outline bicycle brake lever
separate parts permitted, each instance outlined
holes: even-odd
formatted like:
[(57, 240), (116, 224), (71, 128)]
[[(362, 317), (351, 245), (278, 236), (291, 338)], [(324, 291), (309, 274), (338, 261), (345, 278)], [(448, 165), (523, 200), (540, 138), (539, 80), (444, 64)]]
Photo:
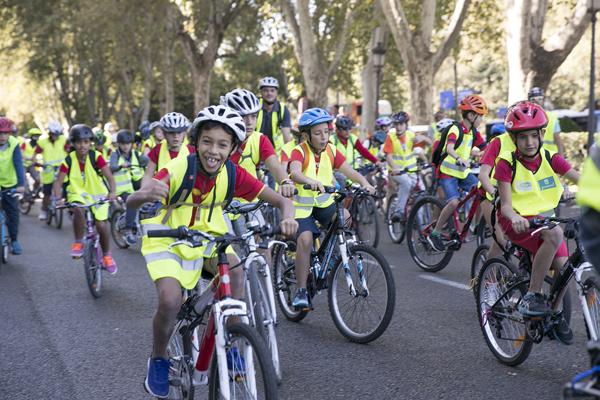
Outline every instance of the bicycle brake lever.
[(202, 242), (194, 242), (187, 240), (178, 240), (172, 243), (168, 246), (169, 250), (174, 247), (181, 245), (183, 245), (187, 246), (191, 248), (194, 248), (202, 246)]

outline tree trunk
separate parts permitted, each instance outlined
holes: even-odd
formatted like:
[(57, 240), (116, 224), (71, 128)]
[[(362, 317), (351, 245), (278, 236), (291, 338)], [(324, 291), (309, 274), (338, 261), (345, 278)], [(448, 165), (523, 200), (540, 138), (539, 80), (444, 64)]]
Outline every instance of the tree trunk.
[(361, 72), (362, 90), (362, 107), (360, 131), (363, 137), (373, 131), (375, 121), (376, 117), (375, 113), (376, 89), (377, 82), (376, 75), (376, 71), (373, 65), (372, 56), (370, 52), (368, 59)]
[(411, 122), (415, 124), (426, 124), (432, 121), (434, 83), (434, 76), (432, 60), (420, 60), (418, 68), (408, 68), (409, 73), (410, 95), (410, 102), (412, 111), (411, 118)]

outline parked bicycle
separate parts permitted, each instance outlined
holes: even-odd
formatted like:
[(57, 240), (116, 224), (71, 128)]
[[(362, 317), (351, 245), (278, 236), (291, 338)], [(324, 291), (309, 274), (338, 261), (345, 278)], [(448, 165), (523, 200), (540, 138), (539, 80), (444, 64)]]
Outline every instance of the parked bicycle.
[[(342, 189), (338, 191), (332, 187), (326, 187), (326, 192), (334, 194), (336, 213), (322, 240), (316, 237), (311, 259), (307, 287), (310, 302), (322, 290), (328, 289), (328, 301), (330, 313), (336, 327), (350, 341), (361, 343), (368, 343), (378, 338), (387, 328), (393, 315), (395, 304), (395, 286), (390, 267), (384, 256), (372, 247), (357, 242), (354, 232), (343, 226), (344, 216), (342, 203), (348, 193), (357, 189)], [(288, 321), (299, 322), (307, 316), (307, 310), (298, 311), (291, 305), (296, 288), (296, 282), (294, 261), (295, 257), (295, 244), (287, 247), (277, 246), (274, 252), (274, 270), (276, 297), (281, 310)], [(305, 189), (311, 188), (305, 184)]]
[[(182, 226), (177, 229), (147, 231), (149, 237), (168, 237), (179, 239), (170, 246), (184, 245), (194, 248), (213, 242), (217, 247), (218, 257), (218, 276), (209, 283), (207, 288), (203, 289), (197, 285), (195, 289), (186, 292), (186, 298), (178, 314), (175, 328), (167, 348), (170, 363), (169, 376), (170, 389), (169, 398), (182, 399), (194, 399), (195, 384), (208, 383), (209, 399), (277, 399), (277, 379), (271, 361), (270, 355), (263, 341), (255, 330), (250, 327), (246, 302), (232, 298), (226, 249), (229, 245), (243, 243), (256, 233), (250, 231), (240, 236), (236, 236), (228, 234), (218, 237)], [(239, 353), (243, 359), (232, 357), (233, 353)], [(232, 361), (229, 370), (227, 360), (228, 354)], [(200, 332), (201, 325), (206, 327)], [(237, 318), (241, 322), (232, 322)]]

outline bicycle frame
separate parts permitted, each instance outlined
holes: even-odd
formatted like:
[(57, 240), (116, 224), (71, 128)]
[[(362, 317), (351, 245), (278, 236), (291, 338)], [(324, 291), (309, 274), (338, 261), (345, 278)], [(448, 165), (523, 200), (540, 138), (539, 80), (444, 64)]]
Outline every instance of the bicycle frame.
[[(476, 185), (469, 192), (459, 203), (454, 211), (453, 210), (452, 218), (454, 226), (456, 232), (461, 232), (457, 235), (459, 240), (457, 244), (458, 246), (457, 250), (459, 249), (461, 244), (465, 242), (466, 239), (469, 232), (469, 228), (478, 210), (480, 204), (482, 200), (482, 197), (479, 193), (479, 189)], [(459, 209), (467, 204), (470, 199), (473, 199), (467, 218), (461, 230), (460, 228)]]

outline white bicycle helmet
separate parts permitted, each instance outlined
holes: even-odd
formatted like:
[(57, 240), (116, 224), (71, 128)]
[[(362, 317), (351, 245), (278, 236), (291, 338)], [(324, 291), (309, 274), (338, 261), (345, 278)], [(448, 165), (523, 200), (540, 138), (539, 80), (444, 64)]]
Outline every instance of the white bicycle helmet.
[(269, 76), (268, 76), (259, 80), (259, 89), (261, 89), (264, 87), (270, 87), (279, 88), (279, 83), (277, 79), (273, 77)]
[(231, 108), (239, 112), (243, 116), (259, 113), (261, 107), (258, 98), (251, 92), (245, 89), (237, 88), (221, 97), (220, 100), (221, 105)]
[(160, 125), (161, 129), (165, 132), (169, 132), (178, 133), (187, 131), (190, 126), (190, 122), (187, 117), (180, 113), (176, 112), (171, 112), (164, 115), (160, 120)]
[(444, 118), (442, 119), (436, 123), (436, 127), (438, 131), (442, 131), (443, 130), (454, 123), (454, 122), (452, 119), (448, 118)]
[(230, 128), (234, 133), (240, 144), (246, 139), (246, 130), (244, 121), (241, 115), (235, 110), (223, 105), (215, 105), (206, 107), (199, 112), (196, 118), (193, 122), (191, 133), (192, 143), (195, 145), (197, 141), (197, 136), (200, 129), (203, 124), (210, 121), (213, 121), (221, 123)]
[(48, 123), (48, 131), (52, 134), (54, 134), (59, 135), (63, 133), (63, 126), (58, 122), (53, 120)]

